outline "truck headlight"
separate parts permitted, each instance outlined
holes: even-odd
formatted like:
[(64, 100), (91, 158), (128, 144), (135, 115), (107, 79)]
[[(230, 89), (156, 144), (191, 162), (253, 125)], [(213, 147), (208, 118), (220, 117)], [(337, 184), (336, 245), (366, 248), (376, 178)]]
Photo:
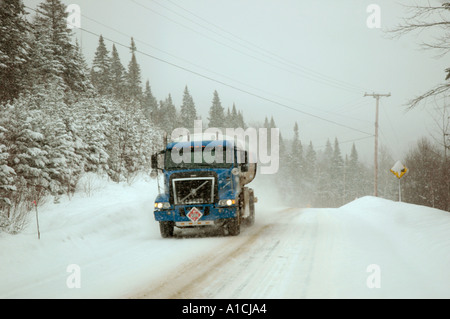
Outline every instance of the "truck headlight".
[(170, 203), (166, 202), (155, 202), (154, 207), (158, 209), (169, 209), (170, 207)]
[(218, 204), (220, 205), (218, 206), (231, 206), (235, 205), (236, 201), (233, 199), (222, 199), (224, 200), (219, 200)]

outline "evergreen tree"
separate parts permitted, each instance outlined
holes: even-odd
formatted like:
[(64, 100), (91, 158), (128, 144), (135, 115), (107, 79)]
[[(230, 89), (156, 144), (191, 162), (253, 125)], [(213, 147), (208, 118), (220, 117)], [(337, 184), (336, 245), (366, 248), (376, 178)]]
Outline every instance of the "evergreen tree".
[(267, 117), (266, 115), (264, 122), (263, 127), (269, 129), (270, 127), (269, 122)]
[(26, 14), (24, 7), (23, 2), (19, 0), (5, 0), (0, 3), (0, 84), (0, 103), (17, 98), (19, 94), (24, 91), (26, 84), (25, 80), (30, 56), (29, 38), (30, 26), (25, 16)]
[(279, 191), (280, 189), (280, 194), (289, 194), (290, 192), (289, 187), (287, 184), (288, 178), (290, 174), (289, 169), (289, 158), (285, 143), (281, 133), (280, 132), (279, 145), (279, 165), (280, 165), (276, 180), (277, 180), (278, 186)]
[(69, 66), (73, 72), (72, 73), (73, 87), (75, 92), (77, 92), (75, 95), (76, 98), (87, 97), (92, 97), (94, 94), (94, 88), (91, 81), (90, 76), (90, 72), (85, 59), (82, 53), (81, 46), (80, 48), (79, 44), (77, 39), (76, 41), (69, 64)]
[(160, 105), (159, 112), (160, 117), (159, 121), (157, 125), (170, 136), (172, 132), (178, 125), (178, 116), (176, 108), (172, 100), (171, 94), (169, 94), (165, 101), (160, 101)]
[(243, 115), (244, 114), (240, 111), (238, 111), (237, 119), (236, 123), (237, 121), (237, 126), (238, 128), (242, 128), (245, 129), (246, 127)]
[(214, 91), (213, 102), (212, 100), (212, 105), (209, 111), (209, 116), (208, 118), (209, 122), (208, 126), (211, 128), (215, 127), (219, 128), (224, 126), (225, 118), (224, 109), (221, 104), (219, 96), (217, 92), (218, 91)]
[(229, 124), (231, 128), (244, 128), (241, 124), (241, 120), (238, 113), (234, 102), (230, 114), (230, 124)]
[(340, 206), (343, 204), (344, 188), (344, 161), (342, 157), (339, 145), (338, 139), (335, 138), (333, 154), (332, 159), (332, 166), (330, 172), (330, 177), (331, 177), (330, 181), (332, 193), (334, 204), (333, 206)]
[[(78, 54), (76, 47), (70, 43), (71, 35), (71, 31), (67, 27), (67, 19), (66, 6), (59, 0), (46, 0), (37, 7), (38, 14), (35, 17), (33, 24), (34, 35), (35, 41), (32, 42), (39, 47), (35, 51), (35, 55), (48, 69), (48, 64), (52, 65), (51, 71), (53, 76), (61, 77), (65, 87), (65, 91), (68, 91), (75, 95), (85, 94), (86, 84), (83, 66), (76, 64), (76, 59), (74, 59)], [(41, 50), (47, 54), (42, 57), (36, 56)], [(42, 61), (48, 57), (52, 59), (49, 61)], [(39, 76), (45, 78), (44, 74), (40, 72)], [(50, 57), (48, 50), (52, 51)], [(40, 68), (38, 63), (37, 68)]]
[(345, 197), (345, 201), (351, 201), (360, 196), (362, 191), (361, 182), (361, 169), (355, 144), (353, 143), (350, 155), (350, 158), (346, 157), (345, 170), (345, 186), (346, 192)]
[(314, 198), (316, 185), (316, 178), (317, 156), (313, 146), (312, 141), (311, 141), (307, 148), (305, 155), (304, 165), (303, 178), (305, 184), (305, 188), (304, 192), (306, 193), (306, 197), (309, 205), (310, 205), (314, 202)]
[(197, 118), (197, 113), (195, 105), (192, 97), (189, 92), (188, 88), (186, 85), (183, 96), (183, 100), (180, 111), (181, 125), (187, 128), (191, 128), (194, 127), (194, 122)]
[(133, 38), (131, 38), (131, 46), (130, 48), (132, 56), (128, 66), (127, 79), (127, 93), (128, 97), (137, 101), (141, 101), (142, 95), (142, 89), (141, 74), (140, 67), (137, 61), (135, 54), (137, 50), (135, 43)]
[(332, 207), (333, 205), (332, 196), (330, 188), (331, 175), (333, 150), (331, 143), (329, 139), (327, 139), (325, 149), (318, 163), (317, 168), (317, 181), (315, 201), (315, 206), (320, 207)]
[(291, 196), (294, 201), (294, 204), (302, 204), (303, 199), (303, 180), (302, 182), (303, 174), (303, 163), (304, 165), (303, 156), (303, 148), (299, 136), (299, 129), (298, 124), (299, 123), (295, 122), (294, 129), (294, 135), (292, 143), (291, 150), (289, 158), (289, 168), (290, 174), (289, 183), (291, 190)]
[(231, 112), (229, 106), (227, 109), (227, 112), (225, 116), (225, 121), (223, 125), (223, 127), (230, 128), (228, 127), (233, 127), (232, 125)]
[(422, 138), (417, 143), (416, 147), (409, 152), (405, 160), (405, 164), (409, 170), (408, 176), (404, 181), (404, 188), (403, 197), (410, 203), (432, 207), (440, 208), (440, 203), (445, 197), (446, 190), (442, 190), (446, 185), (442, 181), (441, 170), (443, 157), (439, 150), (426, 138)]
[(121, 62), (118, 52), (114, 44), (113, 44), (112, 48), (110, 68), (109, 70), (110, 72), (111, 86), (114, 98), (119, 101), (124, 100), (125, 96), (126, 88), (126, 71), (124, 67)]
[(100, 35), (99, 39), (99, 43), (95, 53), (91, 70), (91, 80), (93, 85), (97, 91), (101, 95), (109, 95), (114, 92), (112, 92), (112, 76), (110, 72), (111, 64), (111, 60), (102, 35)]
[(48, 86), (52, 86), (58, 90), (64, 91), (68, 91), (68, 88), (64, 78), (64, 66), (60, 58), (56, 53), (60, 51), (52, 40), (50, 29), (46, 20), (37, 14), (34, 18), (33, 27), (33, 39), (31, 47), (30, 58), (31, 58), (29, 82), (30, 92), (38, 95), (47, 90)]
[(154, 118), (156, 114), (158, 108), (158, 104), (156, 99), (153, 95), (151, 91), (151, 88), (148, 80), (146, 81), (145, 90), (143, 96), (142, 107), (143, 113), (147, 120), (155, 121), (156, 119)]
[(9, 154), (7, 150), (7, 146), (8, 142), (6, 138), (7, 129), (1, 125), (3, 121), (7, 121), (9, 120), (3, 116), (8, 114), (5, 112), (0, 112), (0, 178), (0, 229), (8, 225), (9, 211), (12, 204), (11, 200), (13, 192), (17, 190), (14, 184), (14, 179), (16, 174), (13, 168), (8, 165)]

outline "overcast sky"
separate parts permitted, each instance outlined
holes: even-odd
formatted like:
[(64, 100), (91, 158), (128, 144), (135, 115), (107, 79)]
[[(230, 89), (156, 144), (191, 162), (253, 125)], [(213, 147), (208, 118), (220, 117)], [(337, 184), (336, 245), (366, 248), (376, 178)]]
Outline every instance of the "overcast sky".
[[(149, 80), (153, 93), (158, 100), (164, 100), (170, 92), (177, 107), (181, 106), (183, 89), (187, 85), (199, 112), (205, 121), (212, 101), (214, 89), (218, 91), (223, 107), (228, 108), (235, 104), (243, 113), (247, 123), (263, 122), (265, 116), (273, 116), (283, 135), (290, 138), (295, 121), (299, 123), (301, 140), (305, 146), (311, 140), (317, 150), (323, 148), (328, 137), (333, 143), (335, 136), (342, 142), (354, 140), (363, 160), (372, 161), (374, 140), (369, 134), (374, 134), (375, 98), (362, 96), (366, 93), (391, 93), (392, 97), (380, 99), (380, 144), (389, 148), (395, 160), (404, 158), (406, 152), (418, 139), (434, 130), (435, 125), (426, 107), (405, 113), (406, 102), (444, 80), (445, 58), (435, 59), (435, 52), (420, 51), (418, 38), (411, 36), (393, 40), (388, 38), (385, 31), (399, 24), (408, 13), (400, 3), (390, 0), (321, 0), (113, 0), (68, 0), (66, 4), (78, 4), (81, 9), (81, 28), (128, 46), (132, 35), (139, 51), (137, 58), (142, 70), (142, 81)], [(98, 37), (87, 32), (78, 30), (74, 33), (80, 42), (89, 66), (98, 43)], [(369, 4), (377, 4), (381, 10), (381, 28), (368, 28), (366, 21), (370, 14), (366, 11)], [(131, 53), (126, 48), (117, 46), (124, 66), (128, 65)], [(340, 145), (344, 154), (350, 151), (351, 143), (344, 143)], [(24, 0), (25, 4), (34, 7), (42, 1)], [(113, 45), (106, 41), (109, 51)]]

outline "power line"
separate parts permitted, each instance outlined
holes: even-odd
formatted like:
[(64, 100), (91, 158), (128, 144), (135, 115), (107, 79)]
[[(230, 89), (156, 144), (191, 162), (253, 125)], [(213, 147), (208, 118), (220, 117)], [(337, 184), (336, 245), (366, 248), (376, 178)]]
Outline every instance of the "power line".
[[(345, 82), (333, 79), (325, 76), (315, 71), (309, 70), (303, 67), (295, 66), (291, 63), (288, 64), (289, 68), (277, 65), (251, 54), (245, 52), (202, 33), (159, 12), (135, 0), (130, 0), (135, 4), (151, 12), (168, 20), (173, 23), (189, 30), (207, 39), (223, 46), (229, 49), (256, 60), (273, 67), (318, 83), (339, 89), (355, 93), (361, 93), (362, 89), (361, 88), (357, 89), (353, 85), (345, 84)], [(224, 38), (224, 36), (195, 22), (191, 19), (185, 17), (164, 6), (163, 7), (195, 24), (207, 29), (210, 32), (212, 32)], [(243, 45), (231, 40), (241, 46)], [(281, 63), (286, 65), (286, 61)], [(161, 6), (158, 2), (154, 2)]]
[[(366, 132), (344, 124), (318, 116), (314, 114), (300, 110), (291, 106), (265, 97), (240, 88), (236, 86), (200, 73), (179, 65), (163, 59), (137, 49), (136, 48), (135, 52), (158, 61), (169, 65), (184, 71), (195, 75), (230, 88), (243, 93), (260, 99), (282, 107), (317, 119), (351, 130), (371, 136), (373, 136), (373, 134)], [(130, 49), (129, 46), (117, 41), (104, 36), (102, 36), (104, 40), (106, 40), (117, 45), (125, 48)], [(87, 33), (95, 36), (100, 38), (100, 34), (94, 32), (81, 27), (79, 29)], [(39, 13), (38, 11), (25, 5), (26, 9), (27, 8), (34, 11)]]
[[(193, 23), (233, 42), (243, 47), (256, 52), (255, 48), (263, 55), (282, 64), (298, 70), (303, 73), (309, 74), (338, 85), (343, 86), (350, 88), (359, 92), (365, 90), (362, 88), (354, 85), (344, 81), (335, 79), (329, 76), (323, 74), (290, 61), (280, 56), (257, 45), (232, 33), (217, 25), (207, 20), (177, 4), (172, 1), (167, 1), (179, 8), (187, 12), (191, 15), (225, 33), (230, 35), (234, 38), (244, 43), (244, 44), (231, 39), (219, 33), (213, 31), (209, 28), (205, 26), (200, 24), (193, 20), (163, 5), (155, 0), (150, 0), (169, 11)], [(132, 1), (136, 3), (136, 1), (132, 0)]]
[[(255, 90), (260, 91), (278, 98), (285, 99), (283, 100), (298, 103), (294, 101), (273, 93), (267, 92), (267, 90), (263, 90), (243, 82), (235, 79), (228, 76), (209, 69), (180, 57), (158, 48), (145, 41), (143, 41), (137, 38), (133, 37), (133, 38), (136, 43), (140, 43), (162, 53), (179, 60), (189, 64), (203, 70), (215, 75), (222, 77), (240, 84), (246, 86)], [(131, 36), (123, 32), (96, 20), (87, 16), (83, 14), (81, 16), (86, 19), (92, 22), (96, 23), (117, 33), (126, 37), (130, 38)]]
[[(246, 39), (244, 39), (237, 35), (221, 27), (216, 24), (209, 21), (189, 10), (171, 0), (165, 0), (168, 2), (186, 12), (200, 20), (217, 29), (245, 43), (245, 45), (240, 44), (240, 45), (248, 48), (247, 44), (264, 53), (276, 58), (282, 63), (286, 65), (292, 66), (301, 70), (304, 72), (310, 72), (316, 75), (325, 79), (339, 83), (360, 91), (366, 90), (363, 88), (345, 81), (339, 80), (303, 66), (289, 60), (259, 46)], [(176, 12), (162, 5), (156, 0), (150, 0), (172, 12), (190, 21), (192, 20), (183, 16)], [(214, 32), (215, 33), (223, 37), (223, 36), (218, 33)], [(201, 25), (195, 22), (194, 23), (201, 26)], [(205, 29), (207, 27), (202, 26)], [(209, 32), (211, 30), (208, 28)]]
[[(340, 144), (338, 145), (345, 144), (355, 142), (360, 140), (369, 139), (367, 138), (371, 138), (374, 136), (367, 136), (363, 137), (347, 140), (341, 142), (337, 142)], [(318, 150), (322, 149), (326, 147), (326, 143), (325, 145), (320, 146), (314, 149)]]
[[(223, 74), (214, 71), (189, 61), (188, 60), (170, 53), (164, 50), (162, 50), (154, 46), (147, 42), (141, 40), (137, 38), (133, 37), (133, 38), (136, 43), (140, 43), (153, 49), (179, 60), (211, 73), (235, 82), (243, 85), (253, 89), (284, 100), (289, 102), (298, 103), (298, 102), (288, 98), (281, 96), (277, 94), (271, 93), (243, 82), (235, 79)], [(331, 114), (337, 116), (349, 118), (359, 121), (365, 121), (360, 119), (343, 115), (344, 112), (340, 110), (340, 108), (349, 106), (348, 102), (354, 102), (354, 97), (352, 100), (341, 105), (337, 107), (339, 108), (335, 112), (324, 110), (306, 105), (301, 106), (321, 111), (325, 113)], [(131, 36), (123, 32), (105, 24), (95, 19), (89, 17), (83, 14), (81, 14), (82, 17), (90, 21), (102, 26), (115, 32), (123, 36), (130, 38)], [(361, 97), (358, 97), (357, 100), (361, 99)], [(360, 101), (356, 104), (362, 103)], [(353, 104), (349, 105), (353, 107)]]

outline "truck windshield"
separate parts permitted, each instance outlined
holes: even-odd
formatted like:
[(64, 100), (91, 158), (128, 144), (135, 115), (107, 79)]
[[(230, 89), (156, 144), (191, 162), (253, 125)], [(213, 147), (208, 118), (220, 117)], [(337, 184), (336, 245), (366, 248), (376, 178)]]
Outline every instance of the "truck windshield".
[(211, 147), (201, 147), (197, 148), (191, 147), (185, 147), (178, 149), (174, 148), (167, 151), (165, 155), (165, 169), (168, 170), (184, 169), (207, 168), (229, 168), (233, 166), (234, 160), (233, 148), (219, 147), (209, 148)]

